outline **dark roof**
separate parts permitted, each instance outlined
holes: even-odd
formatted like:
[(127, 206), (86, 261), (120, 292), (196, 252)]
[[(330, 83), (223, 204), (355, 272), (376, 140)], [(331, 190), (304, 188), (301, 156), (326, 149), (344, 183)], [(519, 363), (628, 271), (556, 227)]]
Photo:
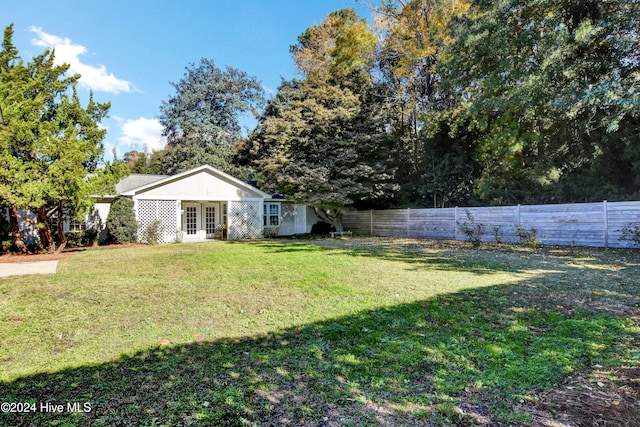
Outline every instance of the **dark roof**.
[(116, 185), (116, 194), (118, 195), (142, 186), (147, 185), (160, 180), (164, 179), (168, 177), (167, 175), (136, 174), (130, 174), (119, 181)]

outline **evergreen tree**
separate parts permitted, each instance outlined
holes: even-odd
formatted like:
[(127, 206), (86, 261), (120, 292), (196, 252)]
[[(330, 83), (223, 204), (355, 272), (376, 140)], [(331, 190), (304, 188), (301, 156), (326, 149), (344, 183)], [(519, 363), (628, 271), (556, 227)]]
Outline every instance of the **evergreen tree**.
[[(102, 144), (106, 131), (98, 125), (109, 109), (109, 104), (96, 103), (91, 96), (87, 107), (81, 107), (75, 88), (79, 75), (67, 76), (68, 65), (54, 66), (54, 52), (46, 51), (25, 65), (12, 42), (12, 25), (5, 29), (2, 50), (0, 54), (0, 109), (2, 113), (2, 122), (0, 126), (0, 194), (3, 204), (9, 208), (15, 244), (21, 252), (27, 251), (17, 225), (21, 210), (32, 210), (36, 215), (36, 221), (26, 217), (21, 218), (34, 224), (39, 231), (41, 244), (49, 251), (55, 250), (56, 246), (50, 226), (49, 216), (56, 211), (60, 228), (64, 218), (82, 218), (92, 204), (91, 196), (98, 189), (104, 190), (118, 178), (96, 170), (102, 160), (103, 148)], [(120, 173), (119, 167), (109, 165), (105, 170)], [(62, 240), (59, 250), (65, 247), (64, 234), (60, 233)]]
[(116, 197), (111, 204), (109, 213), (106, 221), (107, 239), (109, 242), (119, 244), (136, 243), (138, 240), (137, 231), (138, 233), (138, 224), (135, 218), (135, 214), (133, 210), (134, 204), (133, 200), (126, 197)]

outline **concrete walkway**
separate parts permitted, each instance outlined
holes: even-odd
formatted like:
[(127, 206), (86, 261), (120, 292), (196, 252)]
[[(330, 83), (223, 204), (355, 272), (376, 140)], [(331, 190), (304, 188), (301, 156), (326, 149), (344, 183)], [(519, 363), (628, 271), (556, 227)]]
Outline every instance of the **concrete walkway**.
[(0, 277), (7, 277), (19, 275), (40, 274), (52, 274), (56, 273), (58, 263), (58, 259), (51, 261), (24, 262), (18, 263), (0, 263)]

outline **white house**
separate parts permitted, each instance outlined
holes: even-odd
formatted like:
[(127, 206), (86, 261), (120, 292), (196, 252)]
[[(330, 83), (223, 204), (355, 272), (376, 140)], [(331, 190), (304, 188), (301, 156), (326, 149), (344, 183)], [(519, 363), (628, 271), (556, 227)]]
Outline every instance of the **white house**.
[(224, 228), (229, 240), (260, 238), (264, 235), (273, 236), (282, 236), (308, 233), (317, 219), (312, 210), (305, 205), (292, 203), (280, 198), (274, 197), (253, 186), (208, 165), (204, 165), (172, 176), (135, 174), (125, 177), (116, 187), (116, 194), (106, 196), (97, 200), (93, 217), (103, 230), (112, 200), (118, 196), (130, 197), (134, 202), (134, 211), (141, 231), (158, 220), (162, 231), (161, 242), (202, 240), (215, 238), (215, 231)]

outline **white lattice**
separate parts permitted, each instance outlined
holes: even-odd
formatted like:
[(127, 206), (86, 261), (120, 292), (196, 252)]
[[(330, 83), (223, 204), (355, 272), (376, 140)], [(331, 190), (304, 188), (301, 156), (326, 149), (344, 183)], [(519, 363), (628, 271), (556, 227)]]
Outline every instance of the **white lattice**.
[(177, 207), (177, 201), (173, 200), (138, 200), (137, 217), (139, 225), (138, 234), (141, 241), (143, 241), (142, 235), (142, 231), (152, 223), (159, 219), (161, 226), (161, 230), (159, 243), (164, 243), (174, 241), (176, 237)]
[(262, 230), (263, 228), (260, 202), (248, 201), (233, 201), (228, 204), (229, 240), (248, 239), (253, 239), (262, 237)]

